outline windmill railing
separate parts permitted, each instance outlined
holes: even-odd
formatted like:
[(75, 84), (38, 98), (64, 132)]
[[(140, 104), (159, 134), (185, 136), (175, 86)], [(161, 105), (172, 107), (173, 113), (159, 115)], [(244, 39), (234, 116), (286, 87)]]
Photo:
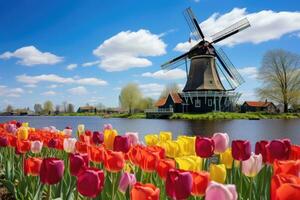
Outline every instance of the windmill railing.
[(208, 96), (206, 97), (211, 96), (236, 96), (240, 93), (229, 91), (192, 91), (188, 92), (185, 92), (181, 93), (181, 96), (186, 97), (184, 96), (189, 97), (195, 97)]
[(173, 113), (174, 112), (173, 108), (154, 108), (152, 109), (147, 109), (143, 112), (148, 113)]

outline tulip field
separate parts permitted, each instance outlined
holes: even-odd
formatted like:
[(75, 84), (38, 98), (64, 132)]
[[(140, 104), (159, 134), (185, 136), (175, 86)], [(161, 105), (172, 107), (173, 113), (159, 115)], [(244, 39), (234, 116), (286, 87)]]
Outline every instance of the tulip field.
[(35, 129), (28, 124), (15, 121), (0, 124), (0, 182), (15, 199), (28, 200), (53, 199), (73, 200), (86, 199), (109, 200), (156, 200), (160, 199), (181, 200), (194, 200), (198, 199), (215, 200), (233, 200), (240, 199), (261, 200), (265, 199), (280, 200), (289, 200), (300, 199), (300, 146), (294, 144), (288, 139), (284, 139), (256, 141), (252, 144), (246, 140), (230, 140), (226, 133), (214, 133), (212, 137), (190, 136), (181, 135), (176, 138), (172, 138), (172, 132), (161, 132), (157, 134), (149, 134), (140, 139), (138, 133), (130, 132), (119, 134), (110, 124), (106, 124), (101, 130), (88, 130), (81, 124), (73, 130), (69, 126), (63, 130), (59, 130), (52, 126), (39, 129)]

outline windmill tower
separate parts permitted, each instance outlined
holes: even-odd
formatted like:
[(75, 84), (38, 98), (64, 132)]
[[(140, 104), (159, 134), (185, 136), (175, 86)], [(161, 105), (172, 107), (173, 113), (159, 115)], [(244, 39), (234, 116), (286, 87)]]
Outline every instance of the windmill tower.
[[(241, 94), (233, 91), (245, 81), (234, 66), (221, 48), (218, 49), (214, 47), (215, 44), (249, 27), (250, 27), (249, 21), (245, 18), (233, 24), (227, 28), (211, 36), (212, 41), (210, 42), (206, 40), (197, 20), (190, 8), (189, 8), (184, 11), (184, 16), (191, 30), (191, 35), (198, 43), (187, 52), (167, 62), (160, 67), (165, 70), (170, 70), (186, 64), (187, 80), (182, 93), (179, 94), (183, 100), (182, 107), (182, 112), (195, 112), (226, 111), (231, 111)], [(225, 87), (224, 82), (221, 81), (221, 75), (225, 80), (227, 87)], [(188, 61), (190, 61), (189, 71), (187, 65)]]

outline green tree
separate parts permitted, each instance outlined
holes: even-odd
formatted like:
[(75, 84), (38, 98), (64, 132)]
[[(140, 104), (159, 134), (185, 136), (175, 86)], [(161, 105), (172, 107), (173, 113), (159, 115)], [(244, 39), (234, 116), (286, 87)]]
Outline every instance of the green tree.
[(295, 104), (299, 102), (300, 94), (300, 55), (296, 54), (283, 50), (272, 50), (267, 52), (264, 56), (262, 61), (262, 65), (259, 70), (258, 75), (258, 79), (263, 82), (261, 88), (257, 89), (258, 95), (263, 99), (267, 98), (272, 100), (278, 103), (282, 103), (284, 106), (284, 112), (287, 112), (289, 105)]
[(153, 99), (149, 97), (145, 97), (147, 98), (142, 98), (139, 103), (139, 109), (141, 110), (150, 109), (154, 107), (154, 99)]
[(44, 102), (44, 107), (43, 105), (44, 109), (44, 112), (49, 115), (51, 114), (52, 111), (53, 113), (53, 103), (52, 102), (48, 100), (49, 101)]
[(141, 92), (137, 84), (133, 83), (129, 83), (121, 89), (120, 95), (119, 97), (119, 101), (122, 108), (128, 110), (129, 114), (133, 113), (136, 108), (138, 108), (139, 103), (142, 96)]
[(164, 89), (161, 93), (160, 98), (167, 97), (169, 93), (176, 93), (180, 92), (180, 86), (179, 88), (178, 84), (174, 83), (169, 83), (171, 84), (167, 84)]

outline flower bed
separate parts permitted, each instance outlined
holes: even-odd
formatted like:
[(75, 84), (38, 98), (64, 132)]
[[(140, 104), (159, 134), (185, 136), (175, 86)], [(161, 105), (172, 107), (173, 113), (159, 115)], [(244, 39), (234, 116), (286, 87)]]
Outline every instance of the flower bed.
[(172, 140), (172, 134), (168, 132), (146, 135), (144, 139), (146, 145), (139, 140), (137, 133), (130, 132), (120, 135), (109, 124), (104, 126), (103, 130), (94, 132), (85, 129), (84, 125), (79, 125), (76, 130), (77, 138), (72, 138), (72, 129), (68, 127), (61, 131), (52, 126), (41, 129), (30, 128), (28, 124), (12, 121), (0, 125), (0, 158), (3, 175), (0, 181), (16, 199), (83, 199), (121, 200), (125, 199), (140, 200), (174, 199), (178, 200), (191, 199), (223, 200), (248, 199), (297, 199), (300, 194), (300, 146), (291, 143), (289, 139), (255, 142), (255, 153), (251, 152), (251, 145), (249, 141), (241, 140), (234, 140), (229, 145), (229, 136), (225, 133), (215, 133), (211, 138), (203, 137), (181, 136)]

